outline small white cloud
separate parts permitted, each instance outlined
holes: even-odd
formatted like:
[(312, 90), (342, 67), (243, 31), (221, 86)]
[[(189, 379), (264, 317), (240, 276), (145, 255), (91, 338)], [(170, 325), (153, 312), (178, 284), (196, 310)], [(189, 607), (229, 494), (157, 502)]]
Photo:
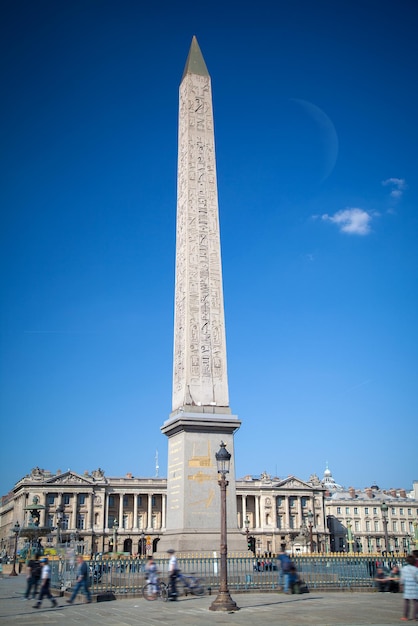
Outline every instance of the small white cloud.
[(391, 186), (392, 188), (390, 195), (393, 198), (398, 199), (402, 196), (403, 192), (407, 187), (405, 179), (396, 178), (392, 177), (382, 181), (382, 186)]
[(358, 235), (367, 235), (371, 230), (371, 225), (372, 215), (364, 210), (357, 208), (346, 208), (348, 209), (341, 210), (332, 215), (324, 214), (321, 216), (322, 220), (329, 221), (337, 225), (341, 232)]

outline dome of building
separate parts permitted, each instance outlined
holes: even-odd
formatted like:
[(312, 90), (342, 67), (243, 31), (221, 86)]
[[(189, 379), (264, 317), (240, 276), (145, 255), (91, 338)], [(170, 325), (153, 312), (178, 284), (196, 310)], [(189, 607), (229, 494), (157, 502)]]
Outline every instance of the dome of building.
[(324, 476), (321, 482), (322, 486), (328, 490), (331, 493), (338, 491), (343, 491), (344, 489), (342, 486), (336, 483), (328, 466), (327, 464), (325, 471), (324, 472)]

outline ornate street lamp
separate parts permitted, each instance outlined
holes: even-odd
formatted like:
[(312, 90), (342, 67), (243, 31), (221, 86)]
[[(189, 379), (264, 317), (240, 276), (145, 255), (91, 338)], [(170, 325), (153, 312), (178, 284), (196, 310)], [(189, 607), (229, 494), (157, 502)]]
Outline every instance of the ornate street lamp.
[(382, 519), (384, 528), (385, 544), (386, 553), (390, 552), (389, 551), (389, 547), (388, 528), (388, 506), (384, 500), (381, 505)]
[(62, 505), (59, 505), (56, 510), (56, 521), (57, 529), (56, 527), (57, 533), (57, 548), (58, 548), (61, 542), (61, 529), (64, 509)]
[(352, 532), (351, 519), (347, 518), (346, 522), (347, 528), (347, 539), (348, 553), (352, 553), (354, 551), (353, 548), (353, 537)]
[(17, 554), (17, 547), (18, 537), (20, 530), (20, 525), (17, 521), (12, 529), (12, 533), (13, 531), (15, 539), (14, 546), (14, 550), (13, 565), (12, 570), (9, 575), (12, 576), (16, 576), (18, 575), (15, 568), (16, 564)]
[(406, 534), (404, 542), (404, 554), (409, 554), (410, 552), (410, 544), (411, 536), (408, 534)]
[(246, 536), (247, 544), (247, 549), (250, 550), (252, 549), (252, 545), (250, 541), (249, 534), (249, 529), (250, 521), (248, 517), (248, 515), (247, 514), (244, 523)]
[(117, 550), (117, 538), (118, 524), (118, 520), (115, 518), (113, 522), (113, 553), (116, 554)]
[(309, 532), (310, 542), (310, 552), (312, 553), (314, 552), (313, 545), (313, 523), (314, 515), (311, 510), (307, 513), (308, 521)]
[(215, 454), (217, 465), (217, 469), (219, 478), (218, 483), (220, 487), (221, 497), (221, 512), (220, 547), (220, 585), (218, 595), (209, 608), (211, 611), (235, 611), (240, 609), (232, 599), (229, 592), (227, 580), (227, 520), (226, 497), (226, 489), (229, 483), (226, 479), (226, 475), (229, 471), (231, 455), (226, 449), (225, 443), (221, 442), (219, 451)]

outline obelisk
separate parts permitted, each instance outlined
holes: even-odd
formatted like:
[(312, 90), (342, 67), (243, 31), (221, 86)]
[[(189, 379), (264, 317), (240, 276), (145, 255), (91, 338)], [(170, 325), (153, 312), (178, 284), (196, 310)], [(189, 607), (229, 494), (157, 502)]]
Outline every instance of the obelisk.
[(220, 237), (211, 80), (196, 38), (193, 37), (180, 86), (179, 101), (176, 260), (173, 374), (172, 409), (170, 416), (161, 429), (168, 439), (166, 530), (160, 542), (159, 550), (171, 547), (181, 552), (188, 551), (211, 552), (219, 550), (220, 496), (215, 455), (223, 441), (232, 456), (227, 497), (228, 550), (246, 550), (245, 536), (238, 531), (235, 487), (234, 432), (241, 426), (237, 416), (231, 414), (229, 402)]

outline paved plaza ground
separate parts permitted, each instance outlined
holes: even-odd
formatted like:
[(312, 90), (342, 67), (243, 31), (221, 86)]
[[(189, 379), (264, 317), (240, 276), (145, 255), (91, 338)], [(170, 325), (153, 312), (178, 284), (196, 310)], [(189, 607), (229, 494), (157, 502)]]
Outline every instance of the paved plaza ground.
[(16, 577), (3, 576), (0, 580), (0, 624), (11, 626), (29, 625), (52, 626), (58, 625), (73, 626), (164, 626), (210, 626), (214, 625), (261, 626), (331, 626), (392, 625), (401, 623), (403, 598), (401, 594), (366, 592), (313, 592), (302, 595), (285, 595), (281, 593), (230, 593), (241, 610), (233, 613), (213, 612), (208, 608), (216, 596), (206, 596), (201, 598), (189, 597), (180, 598), (178, 602), (147, 601), (142, 598), (134, 598), (98, 603), (84, 604), (84, 599), (80, 594), (73, 605), (68, 605), (63, 598), (57, 598), (59, 606), (52, 610), (50, 600), (45, 600), (39, 610), (32, 608), (34, 602), (23, 599), (26, 581), (22, 574)]

